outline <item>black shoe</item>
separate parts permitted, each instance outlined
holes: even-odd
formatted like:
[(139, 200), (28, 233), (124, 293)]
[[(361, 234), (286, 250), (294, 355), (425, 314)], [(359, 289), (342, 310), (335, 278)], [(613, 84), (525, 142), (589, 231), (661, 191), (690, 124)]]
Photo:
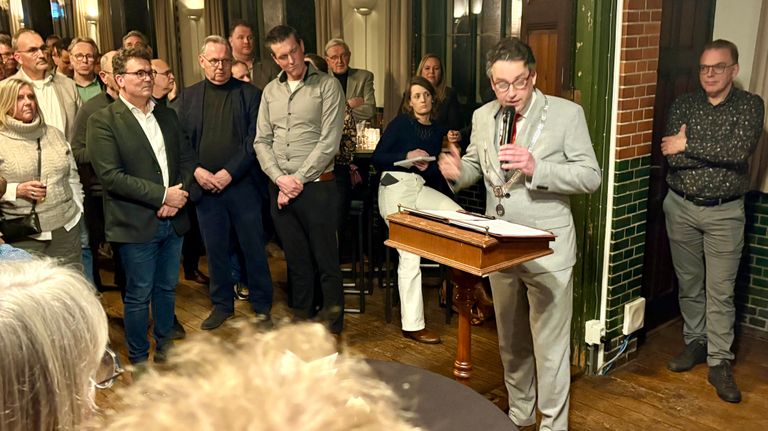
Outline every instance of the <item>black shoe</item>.
[(168, 357), (168, 348), (164, 348), (166, 349), (156, 349), (154, 355), (154, 362), (158, 364), (163, 364), (167, 363)]
[(734, 380), (730, 362), (724, 361), (719, 365), (710, 367), (709, 370), (708, 379), (709, 383), (715, 387), (717, 394), (722, 400), (733, 403), (739, 403), (741, 400), (741, 393), (737, 385)]
[(271, 319), (271, 314), (267, 313), (255, 313), (253, 323), (256, 329), (260, 331), (267, 331), (273, 329), (274, 325)]
[(214, 308), (214, 309), (207, 318), (203, 321), (201, 325), (201, 329), (206, 330), (211, 330), (217, 328), (223, 324), (227, 320), (233, 317), (234, 313), (229, 313), (218, 310)]
[(691, 369), (698, 364), (705, 363), (707, 358), (707, 343), (703, 341), (693, 341), (686, 346), (683, 352), (678, 355), (668, 362), (667, 368), (671, 371), (676, 372), (683, 372)]
[(249, 296), (249, 290), (247, 286), (241, 282), (237, 282), (234, 286), (235, 296), (238, 300), (248, 300)]
[(171, 333), (171, 339), (174, 340), (178, 340), (183, 339), (186, 337), (186, 333), (185, 329), (178, 320), (176, 316), (174, 316), (174, 320), (173, 327)]

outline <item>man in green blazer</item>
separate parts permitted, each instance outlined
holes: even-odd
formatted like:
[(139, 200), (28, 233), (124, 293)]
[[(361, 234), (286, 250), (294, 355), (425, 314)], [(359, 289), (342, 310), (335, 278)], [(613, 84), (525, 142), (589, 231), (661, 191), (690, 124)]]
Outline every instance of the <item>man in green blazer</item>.
[(152, 101), (153, 77), (149, 53), (140, 47), (120, 50), (113, 59), (113, 73), (119, 89), (119, 100), (90, 116), (87, 126), (86, 148), (96, 173), (103, 186), (106, 238), (118, 252), (126, 274), (126, 295), (124, 301), (124, 322), (130, 362), (137, 364), (148, 361), (150, 345), (147, 336), (150, 303), (154, 322), (154, 336), (156, 341), (155, 362), (163, 361), (170, 345), (175, 303), (175, 295), (183, 235), (189, 228), (189, 221), (185, 210), (195, 157), (184, 137), (174, 110), (157, 105)]

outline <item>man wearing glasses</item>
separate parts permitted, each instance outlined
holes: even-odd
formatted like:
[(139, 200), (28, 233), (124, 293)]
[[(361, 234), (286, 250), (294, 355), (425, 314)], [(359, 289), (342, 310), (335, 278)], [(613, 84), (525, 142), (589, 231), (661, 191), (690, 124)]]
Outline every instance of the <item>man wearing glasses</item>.
[(194, 166), (194, 156), (183, 134), (176, 115), (171, 109), (157, 105), (151, 99), (153, 79), (149, 52), (142, 47), (119, 50), (113, 59), (114, 78), (119, 90), (119, 98), (90, 117), (87, 122), (86, 149), (94, 169), (104, 189), (104, 210), (106, 238), (117, 250), (127, 278), (124, 305), (125, 334), (131, 364), (143, 364), (149, 359), (150, 344), (147, 338), (150, 305), (152, 308), (153, 332), (156, 343), (154, 362), (163, 362), (172, 343), (175, 297), (183, 234), (190, 228), (185, 206)]
[(77, 90), (82, 101), (85, 102), (102, 92), (102, 85), (95, 72), (95, 62), (98, 51), (98, 47), (93, 39), (85, 37), (78, 37), (73, 39), (69, 47), (70, 59), (72, 59), (74, 64), (74, 73), (73, 78), (75, 82)]
[(53, 73), (48, 70), (48, 48), (39, 34), (30, 29), (20, 29), (14, 36), (13, 43), (15, 51), (14, 57), (20, 66), (19, 71), (12, 77), (29, 82), (33, 87), (46, 123), (58, 129), (64, 134), (68, 141), (71, 141), (75, 117), (81, 103), (80, 98), (73, 81), (60, 74)]
[(18, 64), (14, 57), (14, 51), (11, 36), (4, 34), (0, 34), (0, 58), (2, 61), (3, 77), (9, 77), (17, 73)]
[(488, 54), (486, 71), (497, 99), (474, 111), (470, 143), (466, 155), (460, 159), (458, 148), (453, 147), (451, 153), (441, 155), (439, 166), (446, 179), (453, 181), (455, 190), (468, 186), (483, 178), (486, 188), (486, 213), (494, 217), (551, 231), (557, 238), (550, 244), (553, 254), (490, 275), (504, 377), (509, 396), (509, 417), (518, 427), (535, 428), (537, 406), (541, 414), (540, 430), (566, 430), (568, 426), (570, 371), (570, 338), (572, 307), (572, 273), (576, 258), (576, 236), (569, 200), (571, 195), (595, 192), (601, 184), (601, 174), (592, 145), (583, 111), (579, 105), (561, 98), (545, 95), (535, 87), (536, 81), (535, 59), (531, 48), (517, 38), (502, 39)]
[(374, 87), (374, 77), (371, 72), (363, 69), (349, 68), (351, 53), (348, 46), (342, 39), (332, 39), (325, 45), (325, 58), (333, 75), (340, 81), (346, 98), (346, 103), (352, 110), (353, 116), (356, 122), (363, 121), (371, 121), (372, 125), (376, 115), (376, 105)]
[(234, 315), (235, 285), (229, 256), (236, 248), (235, 241), (246, 257), (245, 268), (250, 304), (259, 326), (267, 327), (271, 324), (272, 282), (265, 251), (262, 215), (262, 198), (266, 192), (266, 178), (257, 163), (252, 146), (255, 137), (261, 92), (255, 87), (231, 77), (232, 53), (227, 39), (212, 34), (204, 40), (198, 61), (205, 74), (205, 80), (183, 90), (174, 103), (182, 125), (198, 158), (194, 176), (197, 182), (190, 191), (192, 200), (197, 208), (197, 216), (207, 253), (210, 276), (209, 290), (213, 307), (211, 313), (201, 324), (203, 331), (217, 328)]
[(714, 386), (719, 397), (728, 402), (739, 403), (742, 395), (734, 380), (731, 365), (734, 355), (731, 349), (734, 338), (734, 285), (742, 253), (745, 218), (743, 197), (749, 187), (748, 162), (763, 131), (764, 103), (759, 96), (736, 88), (732, 83), (739, 71), (737, 47), (731, 42), (719, 39), (706, 44), (700, 58), (699, 75), (701, 89), (679, 97), (671, 107), (667, 127), (667, 136), (662, 139), (661, 151), (667, 158), (669, 170), (666, 180), (670, 190), (663, 204), (673, 263), (679, 284), (679, 302), (684, 322), (683, 337), (686, 345), (683, 351), (668, 363), (668, 368), (676, 373), (686, 371), (705, 361), (709, 367), (708, 381)]

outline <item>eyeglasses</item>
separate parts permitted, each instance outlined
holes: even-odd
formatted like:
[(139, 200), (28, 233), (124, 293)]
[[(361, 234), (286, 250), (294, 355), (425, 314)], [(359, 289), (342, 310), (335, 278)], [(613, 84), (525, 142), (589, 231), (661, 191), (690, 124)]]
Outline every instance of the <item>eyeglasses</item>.
[(79, 54), (74, 54), (73, 56), (77, 61), (82, 62), (84, 61), (89, 62), (95, 60), (95, 56), (90, 54), (85, 54), (77, 53)]
[(505, 92), (512, 88), (516, 90), (521, 90), (525, 89), (532, 74), (530, 73), (524, 78), (519, 79), (511, 83), (507, 82), (502, 80), (503, 81), (498, 81), (493, 83), (495, 88), (500, 91)]
[(2, 58), (2, 60), (5, 60), (13, 58), (13, 53), (11, 52), (9, 53), (4, 53), (0, 54), (0, 58)]
[(203, 56), (202, 58), (206, 60), (209, 64), (215, 67), (217, 67), (222, 66), (222, 67), (230, 65), (232, 63), (232, 59), (224, 58), (226, 59), (209, 59)]
[(337, 62), (343, 59), (347, 59), (349, 58), (349, 54), (344, 53), (346, 54), (332, 56), (328, 57), (329, 60), (333, 62)]
[(43, 54), (47, 54), (50, 50), (49, 46), (43, 45), (44, 46), (37, 47), (33, 47), (26, 50), (20, 50), (16, 52), (22, 53), (29, 54), (33, 55), (39, 52)]
[(699, 74), (709, 74), (710, 71), (715, 73), (713, 74), (723, 74), (727, 69), (736, 65), (736, 63), (730, 65), (723, 63), (719, 63), (715, 65), (705, 65), (703, 64), (699, 65)]
[(122, 368), (118, 355), (108, 346), (107, 346), (103, 355), (95, 376), (90, 379), (91, 383), (98, 389), (107, 389), (111, 387), (119, 376), (123, 374), (125, 370)]
[(152, 72), (154, 76), (161, 75), (165, 75), (166, 77), (170, 76), (173, 72), (170, 69), (164, 72), (156, 71), (158, 70), (153, 69)]
[(124, 72), (121, 74), (126, 75), (134, 75), (140, 80), (144, 80), (148, 78), (152, 79), (154, 77), (153, 72), (152, 70), (137, 70), (139, 71), (131, 72)]

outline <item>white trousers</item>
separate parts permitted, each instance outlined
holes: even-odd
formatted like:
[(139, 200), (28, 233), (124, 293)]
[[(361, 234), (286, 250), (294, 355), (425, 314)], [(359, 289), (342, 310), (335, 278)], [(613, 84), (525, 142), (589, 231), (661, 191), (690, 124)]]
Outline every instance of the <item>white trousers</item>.
[(570, 337), (572, 310), (572, 268), (554, 272), (531, 274), (518, 267), (490, 274), (498, 334), (500, 351), (509, 399), (509, 417), (519, 426), (536, 424), (536, 410), (537, 404), (542, 416), (539, 431), (568, 430), (568, 420), (570, 377)]
[[(401, 172), (384, 172), (381, 176), (390, 175), (399, 181), (388, 186), (380, 185), (378, 193), (378, 202), (380, 214), (386, 221), (386, 216), (398, 212), (398, 204), (411, 208), (422, 210), (457, 210), (461, 207), (445, 195), (425, 185), (424, 179), (417, 174)], [(399, 256), (398, 275), (398, 286), (400, 298), (401, 320), (402, 329), (406, 331), (417, 331), (425, 328), (425, 324), (421, 286), (420, 256), (398, 249)]]

